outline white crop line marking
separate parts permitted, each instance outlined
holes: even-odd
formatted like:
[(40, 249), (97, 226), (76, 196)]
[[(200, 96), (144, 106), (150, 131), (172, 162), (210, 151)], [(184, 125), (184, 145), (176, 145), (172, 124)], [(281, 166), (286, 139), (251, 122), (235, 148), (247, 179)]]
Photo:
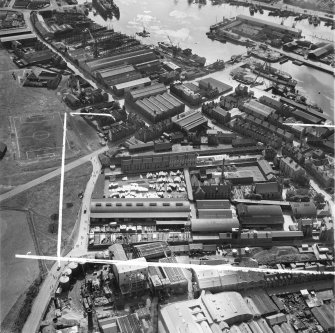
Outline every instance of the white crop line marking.
[[(62, 223), (63, 202), (64, 178), (65, 170), (65, 166), (66, 134), (67, 113), (65, 111), (64, 116), (63, 137), (62, 151), (61, 172), (60, 188), (59, 209), (59, 218), (58, 229), (57, 250), (57, 257), (60, 258), (61, 254), (61, 243)], [(60, 260), (58, 260), (58, 265), (60, 268)]]
[(195, 264), (175, 263), (153, 262), (146, 262), (134, 260), (126, 260), (128, 261), (118, 260), (85, 258), (81, 257), (60, 257), (48, 256), (28, 255), (24, 255), (16, 254), (15, 257), (23, 259), (46, 260), (54, 261), (57, 260), (69, 263), (70, 262), (75, 262), (83, 264), (86, 263), (112, 264), (145, 267), (157, 267), (178, 268), (208, 270), (238, 271), (247, 272), (273, 273), (277, 274), (279, 273), (292, 274), (315, 275), (335, 275), (335, 272), (331, 271), (326, 271), (322, 272), (316, 271), (307, 271), (283, 269), (280, 269), (245, 267), (230, 266), (229, 264), (225, 265), (199, 265)]
[(335, 128), (335, 125), (329, 124), (330, 125), (326, 124), (308, 124), (292, 123), (283, 123), (283, 125), (297, 126), (304, 127), (326, 127)]
[[(62, 222), (63, 216), (62, 218), (63, 206), (63, 198), (64, 186), (65, 164), (66, 142), (67, 118), (67, 114), (65, 111), (64, 115), (63, 134), (62, 152), (61, 171), (60, 189), (59, 206), (59, 215), (57, 245), (57, 249), (58, 267), (60, 267), (61, 263), (61, 242), (62, 226)], [(72, 111), (71, 116), (75, 115), (79, 115), (83, 116), (88, 115), (105, 116), (114, 118), (111, 114), (95, 113), (87, 113), (73, 112)]]

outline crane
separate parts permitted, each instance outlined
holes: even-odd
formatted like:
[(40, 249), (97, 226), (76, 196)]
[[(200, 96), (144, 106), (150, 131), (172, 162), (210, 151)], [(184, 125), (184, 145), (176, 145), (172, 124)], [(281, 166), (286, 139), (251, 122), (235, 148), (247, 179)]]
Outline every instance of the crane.
[(96, 38), (94, 38), (89, 28), (87, 28), (83, 31), (86, 32), (88, 32), (91, 38), (94, 43), (93, 54), (94, 58), (97, 58), (99, 56), (98, 47), (98, 43)]

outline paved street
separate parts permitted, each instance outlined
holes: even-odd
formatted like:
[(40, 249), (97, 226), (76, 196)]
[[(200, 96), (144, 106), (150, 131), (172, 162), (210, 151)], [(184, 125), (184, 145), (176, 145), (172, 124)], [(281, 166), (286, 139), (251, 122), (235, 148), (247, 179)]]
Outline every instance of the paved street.
[(314, 180), (310, 180), (310, 184), (317, 193), (320, 193), (324, 195), (326, 201), (327, 200), (329, 202), (329, 206), (330, 208), (333, 221), (334, 221), (335, 213), (335, 204), (331, 197), (331, 195), (329, 194), (318, 186), (318, 185)]
[[(68, 253), (66, 257), (79, 257), (87, 253), (87, 241), (88, 239), (87, 234), (89, 230), (89, 205), (91, 196), (97, 179), (100, 172), (101, 166), (96, 153), (86, 156), (87, 160), (90, 160), (93, 166), (93, 169), (91, 177), (87, 184), (82, 202), (80, 221), (77, 240), (73, 250)], [(33, 304), (30, 315), (25, 324), (22, 331), (24, 333), (30, 333), (35, 332), (38, 330), (40, 322), (52, 294), (55, 290), (57, 286), (57, 282), (66, 264), (67, 263), (61, 262), (61, 269), (57, 271), (58, 264), (56, 261), (43, 283), (39, 292)]]
[[(18, 194), (42, 183), (55, 177), (60, 175), (61, 171), (61, 167), (47, 174), (33, 180), (25, 184), (16, 187), (12, 190), (0, 195), (0, 202), (1, 202)], [(89, 161), (93, 157), (108, 150), (108, 147), (104, 147), (92, 153), (78, 159), (65, 165), (65, 172), (66, 172)]]

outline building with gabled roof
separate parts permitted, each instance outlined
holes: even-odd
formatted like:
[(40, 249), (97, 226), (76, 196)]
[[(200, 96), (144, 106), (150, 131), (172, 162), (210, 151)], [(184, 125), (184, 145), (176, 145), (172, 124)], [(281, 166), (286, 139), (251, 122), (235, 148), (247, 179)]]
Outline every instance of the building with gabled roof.
[(282, 198), (282, 189), (281, 185), (277, 182), (267, 182), (265, 183), (256, 183), (254, 187), (254, 190), (255, 194), (259, 194), (261, 195), (263, 200), (270, 199), (276, 199), (281, 200)]

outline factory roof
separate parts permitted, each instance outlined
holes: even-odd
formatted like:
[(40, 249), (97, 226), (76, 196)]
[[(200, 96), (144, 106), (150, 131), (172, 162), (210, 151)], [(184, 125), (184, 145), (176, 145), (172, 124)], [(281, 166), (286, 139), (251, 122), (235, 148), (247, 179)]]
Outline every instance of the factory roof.
[(257, 315), (258, 314), (262, 316), (267, 315), (278, 312), (278, 308), (268, 295), (264, 289), (256, 288), (258, 289), (251, 289), (246, 291), (242, 293), (244, 300), (246, 300), (253, 313)]
[(243, 104), (244, 108), (246, 108), (259, 115), (263, 117), (267, 117), (271, 114), (275, 112), (275, 109), (272, 108), (257, 101), (253, 100), (250, 101)]
[(118, 84), (113, 87), (117, 90), (119, 90), (135, 87), (139, 85), (151, 83), (151, 82), (150, 78), (146, 77), (144, 78), (143, 78), (131, 81)]
[(188, 111), (171, 118), (172, 122), (176, 124), (180, 127), (186, 131), (190, 131), (198, 127), (199, 126), (207, 124), (207, 119), (200, 113), (202, 112), (195, 111), (191, 110), (193, 111)]
[(239, 222), (237, 218), (235, 217), (228, 218), (224, 218), (220, 217), (221, 218), (192, 218), (191, 221), (191, 227), (193, 232), (206, 232), (211, 233), (216, 232), (214, 233), (223, 232), (231, 232), (233, 228), (238, 228), (239, 226)]
[(321, 122), (321, 119), (317, 117), (307, 113), (301, 110), (297, 109), (292, 112), (292, 115), (300, 120), (307, 121), (308, 123), (317, 124)]
[(219, 322), (224, 321), (230, 325), (238, 322), (250, 320), (253, 316), (251, 312), (243, 298), (240, 293), (236, 292), (221, 292), (223, 293), (212, 294), (208, 294), (202, 295), (202, 299), (208, 311), (215, 322)]
[(262, 95), (259, 100), (260, 102), (265, 104), (266, 105), (270, 105), (276, 109), (279, 110), (282, 108), (283, 104), (281, 102), (269, 97), (265, 95)]
[(124, 65), (126, 66), (118, 66), (120, 67), (111, 68), (101, 69), (97, 71), (101, 76), (101, 77), (105, 79), (111, 77), (124, 74), (131, 72), (135, 70), (133, 66), (129, 65)]
[(13, 41), (17, 41), (29, 39), (36, 39), (36, 35), (32, 33), (28, 33), (30, 32), (28, 30), (26, 34), (10, 36), (0, 38), (0, 41), (1, 43)]
[(203, 86), (211, 87), (213, 89), (217, 88), (220, 94), (221, 93), (226, 93), (232, 90), (233, 89), (232, 86), (231, 86), (213, 78), (209, 77), (210, 78), (207, 78), (199, 80), (199, 85), (200, 87)]
[(231, 209), (198, 209), (198, 215), (200, 219), (203, 218), (231, 218), (233, 217), (233, 213)]
[(217, 106), (213, 109), (213, 113), (218, 114), (223, 116), (227, 116), (225, 115), (229, 114), (229, 111), (225, 110), (218, 106)]
[(312, 202), (294, 202), (290, 204), (293, 212), (294, 216), (300, 216), (311, 217), (315, 216), (316, 218), (317, 210), (315, 204)]
[(272, 205), (253, 205), (237, 204), (237, 209), (239, 216), (248, 217), (265, 217), (270, 216), (268, 217), (275, 216), (281, 216), (283, 215), (282, 210), (280, 206)]
[(142, 330), (140, 322), (138, 318), (137, 314), (133, 313), (126, 316), (120, 317), (117, 318), (117, 322), (121, 333), (135, 333), (142, 332)]
[(297, 34), (301, 34), (301, 30), (300, 30), (286, 26), (269, 21), (267, 21), (257, 18), (249, 16), (243, 15), (237, 15), (236, 19), (239, 20), (243, 20), (257, 24), (268, 26), (279, 30), (285, 30), (285, 31)]
[(325, 331), (333, 331), (335, 327), (334, 318), (334, 311), (335, 309), (334, 304), (325, 304), (319, 307), (315, 307), (311, 310), (313, 314), (322, 327)]
[(129, 94), (129, 95), (133, 101), (134, 100), (141, 99), (146, 97), (155, 95), (163, 93), (167, 90), (164, 84), (158, 83), (157, 84), (153, 84), (149, 86), (142, 87), (135, 90), (130, 91)]
[[(163, 307), (160, 310), (161, 317), (165, 327), (167, 328), (167, 332), (203, 332), (199, 324), (208, 326), (213, 324), (213, 321), (201, 298), (195, 299), (173, 303)], [(212, 332), (212, 330), (207, 330), (207, 332)], [(201, 317), (201, 323), (199, 320)]]
[(311, 106), (299, 103), (288, 98), (282, 97), (281, 96), (280, 101), (283, 103), (285, 103), (294, 107), (301, 110), (305, 111), (305, 112), (323, 120), (327, 120), (327, 118), (323, 113), (316, 110), (311, 107)]
[[(140, 258), (133, 259), (131, 260), (127, 260), (127, 263), (125, 264), (118, 264), (120, 263), (115, 264), (116, 267), (119, 274), (121, 274), (134, 271), (135, 270), (143, 270), (147, 269), (148, 265), (147, 267), (146, 259), (144, 257), (140, 257)], [(136, 265), (135, 265), (131, 263), (136, 263)], [(140, 264), (143, 263), (143, 265)]]
[(198, 200), (196, 201), (197, 209), (229, 209), (231, 205), (229, 200)]
[(309, 51), (309, 55), (312, 55), (316, 57), (320, 57), (325, 54), (334, 50), (334, 45), (330, 43), (311, 51)]
[(166, 254), (170, 254), (172, 252), (171, 251), (167, 243), (162, 241), (157, 241), (157, 242), (142, 244), (134, 245), (134, 250), (135, 248), (139, 256), (152, 258), (153, 257), (159, 257)]
[(281, 188), (279, 184), (276, 182), (268, 182), (266, 183), (256, 183), (255, 186), (255, 193), (259, 194), (272, 193), (279, 193), (281, 192)]
[[(177, 267), (163, 267), (162, 269), (165, 271), (168, 278), (172, 284), (177, 283), (186, 282), (187, 284), (187, 280), (183, 272), (182, 268), (175, 266)], [(175, 257), (169, 257), (167, 258), (159, 259), (159, 262), (168, 263), (177, 263), (177, 261)]]
[(113, 260), (118, 260), (127, 261), (128, 259), (124, 249), (122, 245), (123, 244), (115, 243), (108, 248), (109, 252), (111, 252), (113, 256)]
[(161, 95), (151, 96), (147, 98), (139, 99), (134, 103), (139, 106), (147, 112), (153, 115), (155, 115), (163, 113), (168, 111), (176, 107), (183, 105), (183, 103), (181, 102), (173, 96), (168, 93), (165, 93)]

